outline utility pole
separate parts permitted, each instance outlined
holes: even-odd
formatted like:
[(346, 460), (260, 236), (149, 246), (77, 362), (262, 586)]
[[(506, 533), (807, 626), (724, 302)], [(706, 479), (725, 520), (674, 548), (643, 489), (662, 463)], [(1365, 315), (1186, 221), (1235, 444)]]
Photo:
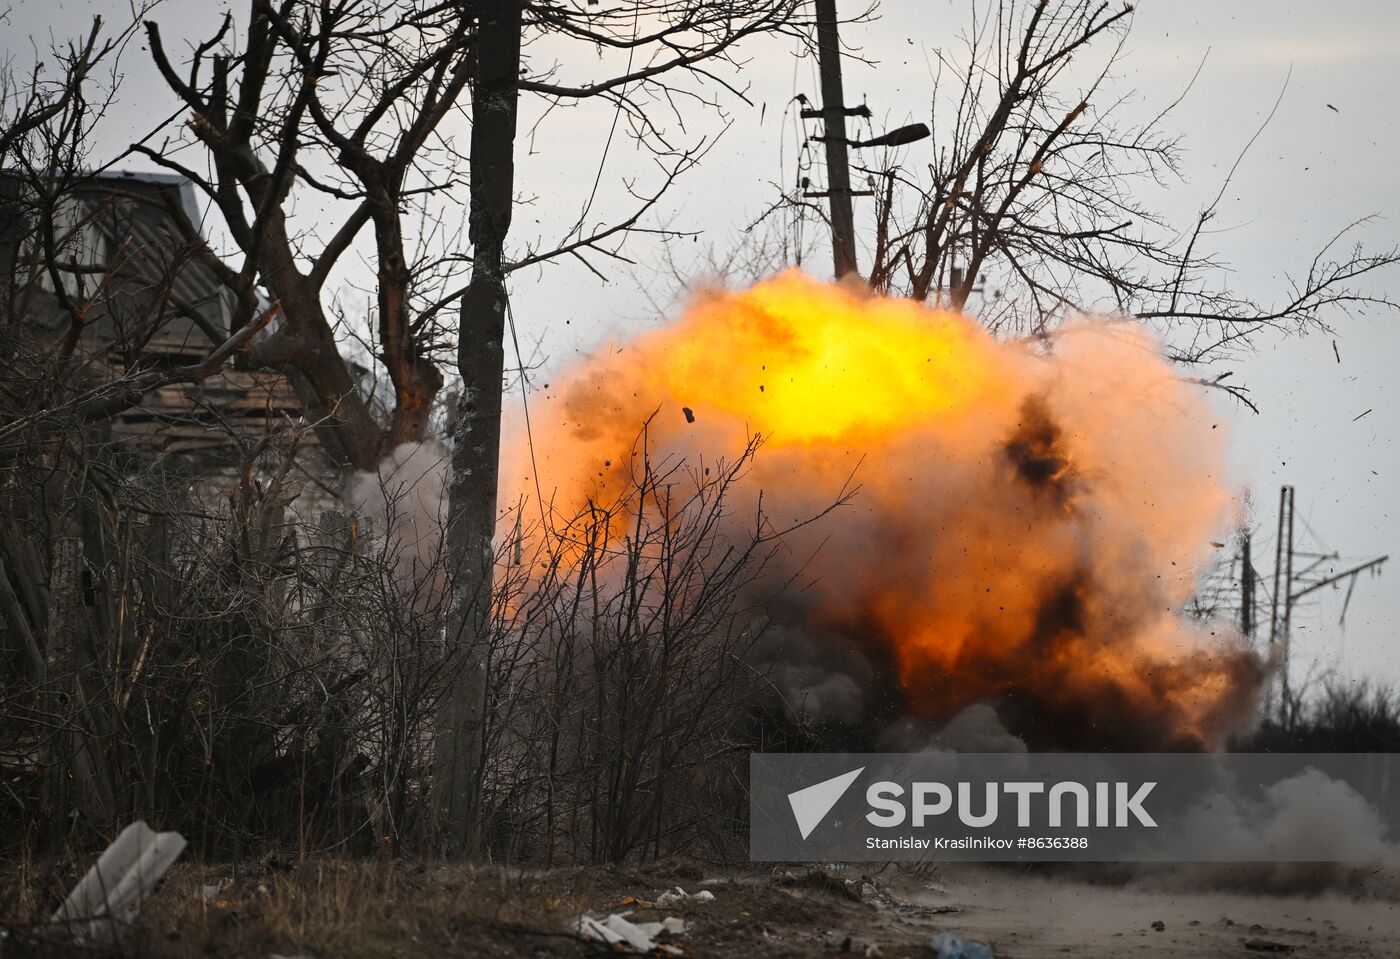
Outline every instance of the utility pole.
[(1285, 712), (1290, 709), (1291, 690), (1290, 685), (1291, 626), (1292, 602), (1291, 593), (1294, 580), (1294, 564), (1295, 491), (1292, 486), (1287, 486), (1287, 529), (1284, 604), (1281, 633), (1281, 662), (1280, 666), (1281, 690), (1280, 710)]
[(837, 278), (858, 273), (857, 266), (845, 119), (848, 114), (869, 115), (866, 109), (847, 110), (844, 104), (841, 70), (841, 56), (835, 0), (815, 0), (822, 103), (820, 110), (802, 110), (803, 118), (819, 118), (823, 120), (827, 178), (827, 194), (829, 201), (835, 274)]
[(1241, 567), (1240, 579), (1241, 589), (1240, 622), (1241, 635), (1251, 648), (1254, 642), (1256, 611), (1256, 572), (1252, 564), (1251, 551), (1251, 534), (1246, 527), (1240, 533)]
[[(873, 190), (851, 190), (848, 148), (893, 147), (912, 143), (932, 136), (929, 127), (922, 123), (910, 124), (863, 141), (852, 141), (847, 138), (846, 116), (858, 116), (869, 120), (872, 114), (867, 106), (845, 107), (841, 68), (841, 54), (835, 0), (814, 0), (815, 5), (822, 104), (819, 108), (805, 108), (800, 111), (802, 119), (820, 119), (823, 123), (823, 135), (813, 138), (824, 142), (827, 171), (827, 189), (823, 191), (806, 190), (807, 182), (804, 177), (801, 185), (807, 198), (827, 197), (829, 202), (834, 271), (837, 278), (858, 274), (852, 202), (854, 196), (873, 196)], [(805, 105), (805, 95), (798, 98)]]
[[(1390, 558), (1385, 555), (1320, 578), (1309, 578), (1322, 563), (1339, 558), (1337, 553), (1309, 553), (1295, 551), (1295, 492), (1293, 486), (1281, 487), (1275, 567), (1273, 579), (1274, 587), (1271, 602), (1270, 651), (1277, 649), (1280, 695), (1278, 719), (1287, 726), (1292, 702), (1290, 671), (1292, 611), (1298, 601), (1323, 587), (1350, 580), (1342, 614), (1343, 618), (1357, 579), (1361, 573), (1378, 568)], [(1273, 712), (1271, 682), (1266, 692), (1266, 716)], [(1294, 556), (1312, 560), (1305, 568), (1295, 572)], [(1248, 542), (1246, 538), (1244, 549), (1248, 557)], [(1254, 578), (1250, 576), (1248, 580), (1252, 587)]]
[[(1274, 657), (1279, 635), (1279, 600), (1292, 586), (1281, 583), (1285, 536), (1285, 527), (1291, 529), (1291, 496), (1294, 488), (1285, 485), (1281, 488), (1275, 556), (1270, 612), (1269, 653)], [(1266, 688), (1265, 701), (1265, 715), (1273, 714), (1273, 683), (1271, 679)], [(1291, 545), (1289, 551), (1289, 563), (1290, 569), (1289, 581), (1291, 585)]]

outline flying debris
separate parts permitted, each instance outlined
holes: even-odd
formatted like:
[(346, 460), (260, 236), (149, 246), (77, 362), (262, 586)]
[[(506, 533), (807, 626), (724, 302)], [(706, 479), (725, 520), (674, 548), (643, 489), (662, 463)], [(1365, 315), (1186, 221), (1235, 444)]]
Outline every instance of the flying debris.
[(861, 141), (851, 141), (850, 146), (858, 148), (904, 145), (924, 139), (932, 135), (929, 127), (923, 123), (917, 123), (895, 129), (872, 139)]

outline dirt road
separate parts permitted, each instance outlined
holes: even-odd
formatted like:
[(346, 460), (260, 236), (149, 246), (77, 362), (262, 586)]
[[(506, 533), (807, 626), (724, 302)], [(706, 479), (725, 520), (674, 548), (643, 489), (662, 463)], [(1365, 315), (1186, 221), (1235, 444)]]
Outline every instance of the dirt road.
[(925, 884), (907, 880), (892, 882), (893, 898), (914, 908), (959, 908), (917, 921), (995, 945), (997, 956), (1019, 959), (1039, 957), (1176, 957), (1284, 955), (1333, 959), (1400, 956), (1400, 902), (1373, 899), (1359, 901), (1334, 891), (1290, 896), (1202, 889), (1202, 885), (1226, 885), (1251, 878), (1206, 871), (1145, 876), (1116, 887), (1087, 882), (1071, 874), (1044, 876), (983, 867), (952, 867), (941, 870), (937, 883)]

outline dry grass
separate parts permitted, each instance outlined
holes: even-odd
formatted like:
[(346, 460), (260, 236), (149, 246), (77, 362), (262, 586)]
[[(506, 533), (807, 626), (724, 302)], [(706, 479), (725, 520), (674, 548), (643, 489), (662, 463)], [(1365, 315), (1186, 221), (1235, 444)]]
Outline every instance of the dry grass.
[(598, 950), (569, 933), (570, 921), (583, 912), (632, 911), (639, 920), (679, 915), (692, 926), (685, 946), (689, 955), (791, 955), (794, 948), (823, 951), (839, 925), (858, 926), (874, 921), (875, 909), (839, 889), (840, 881), (794, 884), (779, 878), (753, 876), (711, 884), (716, 897), (712, 903), (681, 902), (657, 910), (648, 903), (662, 892), (679, 884), (695, 891), (699, 872), (694, 864), (673, 861), (644, 868), (598, 867), (529, 871), (399, 862), (373, 863), (325, 859), (300, 864), (178, 865), (142, 912), (137, 924), (114, 949), (99, 952), (49, 944), (35, 936), (33, 927), (49, 914), (76, 870), (8, 869), (0, 893), (0, 916), (13, 932), (12, 950), (0, 950), (3, 956), (118, 955), (152, 957), (297, 955), (354, 959), (441, 955), (522, 957), (595, 955)]
[[(1142, 877), (1086, 883), (1086, 876), (973, 864), (950, 867), (933, 882), (908, 870), (885, 870), (873, 879), (848, 873), (753, 871), (706, 880), (712, 902), (681, 901), (659, 909), (652, 904), (660, 893), (679, 884), (693, 893), (700, 879), (695, 863), (675, 860), (639, 868), (599, 866), (533, 871), (414, 862), (308, 859), (296, 865), (181, 863), (116, 948), (100, 952), (44, 943), (25, 924), (43, 920), (61, 897), (76, 870), (0, 864), (0, 923), (17, 933), (8, 942), (0, 937), (0, 956), (240, 957), (302, 956), (323, 959), (496, 956), (541, 959), (606, 955), (568, 932), (571, 920), (581, 913), (630, 912), (636, 921), (680, 915), (690, 928), (680, 943), (686, 957), (809, 958), (862, 953), (873, 943), (885, 959), (928, 959), (930, 934), (946, 930), (997, 945), (997, 955), (1020, 957), (1072, 954), (1088, 959), (1240, 956), (1246, 934), (1288, 942), (1302, 955), (1342, 955), (1371, 959), (1400, 955), (1393, 899), (1354, 898), (1341, 888), (1303, 897), (1225, 891), (1201, 877), (1157, 887)], [(1153, 931), (1158, 919), (1166, 919), (1167, 933)], [(204, 887), (218, 884), (218, 894), (205, 897)]]
[[(551, 942), (553, 955), (583, 954), (582, 946), (563, 934), (569, 918), (608, 899), (611, 870), (559, 871), (544, 878), (501, 869), (319, 859), (296, 866), (271, 863), (207, 866), (186, 863), (175, 868), (115, 953), (148, 956), (239, 956), (304, 953), (373, 959), (380, 957), (487, 951), (495, 955), (532, 955), (541, 942)], [(31, 870), (16, 877), (30, 882), (4, 890), (6, 919), (20, 928), (42, 921), (62, 895), (62, 885)], [(33, 954), (59, 954), (21, 931)]]

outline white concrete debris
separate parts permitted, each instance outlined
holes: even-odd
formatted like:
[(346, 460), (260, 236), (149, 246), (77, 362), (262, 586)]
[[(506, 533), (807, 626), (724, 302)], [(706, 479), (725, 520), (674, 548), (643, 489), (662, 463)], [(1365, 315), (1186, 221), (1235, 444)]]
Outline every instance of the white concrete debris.
[(662, 893), (655, 901), (657, 906), (671, 905), (684, 900), (688, 900), (696, 902), (709, 902), (715, 899), (714, 893), (707, 889), (703, 889), (692, 896), (679, 886)]
[(670, 935), (677, 936), (686, 934), (686, 925), (683, 919), (676, 917), (668, 917), (660, 922), (651, 922), (639, 924), (639, 927), (654, 937), (664, 932)]
[(52, 923), (76, 942), (111, 942), (120, 926), (128, 925), (134, 920), (141, 905), (151, 894), (186, 846), (186, 840), (177, 832), (156, 833), (141, 820), (125, 828), (75, 887), (53, 917)]
[(668, 917), (661, 921), (634, 923), (627, 918), (627, 914), (612, 914), (601, 920), (585, 915), (578, 917), (576, 929), (582, 939), (601, 942), (611, 947), (620, 947), (625, 950), (643, 954), (656, 952), (666, 954), (673, 952), (666, 944), (655, 941), (663, 934), (671, 936), (685, 935), (686, 927), (684, 920), (674, 917)]

